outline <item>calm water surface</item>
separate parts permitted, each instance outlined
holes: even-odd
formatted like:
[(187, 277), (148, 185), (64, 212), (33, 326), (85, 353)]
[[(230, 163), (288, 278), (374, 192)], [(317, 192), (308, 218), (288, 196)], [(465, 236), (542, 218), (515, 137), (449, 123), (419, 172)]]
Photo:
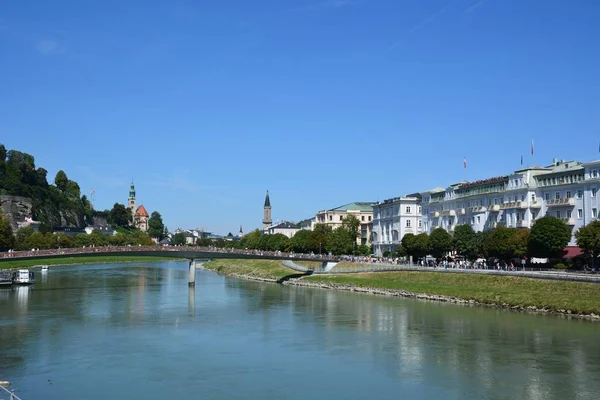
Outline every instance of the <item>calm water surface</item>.
[(276, 285), (229, 279), (199, 269), (196, 289), (187, 288), (187, 263), (165, 262), (152, 264), (122, 264), (56, 267), (43, 275), (38, 272), (35, 286), (0, 290), (0, 380), (10, 380), (22, 399), (265, 399), (599, 399), (600, 387), (600, 324), (492, 310)]

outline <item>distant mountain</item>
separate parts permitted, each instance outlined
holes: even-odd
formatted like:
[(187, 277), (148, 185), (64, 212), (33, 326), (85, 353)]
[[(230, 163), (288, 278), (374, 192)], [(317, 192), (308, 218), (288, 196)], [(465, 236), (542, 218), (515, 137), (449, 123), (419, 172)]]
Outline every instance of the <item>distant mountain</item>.
[(0, 143), (0, 201), (3, 212), (9, 219), (14, 228), (18, 222), (23, 222), (26, 217), (30, 217), (42, 223), (42, 228), (49, 229), (62, 226), (77, 227), (83, 227), (88, 223), (92, 224), (94, 212), (89, 201), (85, 195), (81, 195), (78, 183), (69, 179), (62, 170), (57, 173), (53, 184), (49, 184), (47, 180), (47, 171), (43, 168), (36, 168), (34, 157), (28, 154), (15, 150), (6, 150), (5, 146)]

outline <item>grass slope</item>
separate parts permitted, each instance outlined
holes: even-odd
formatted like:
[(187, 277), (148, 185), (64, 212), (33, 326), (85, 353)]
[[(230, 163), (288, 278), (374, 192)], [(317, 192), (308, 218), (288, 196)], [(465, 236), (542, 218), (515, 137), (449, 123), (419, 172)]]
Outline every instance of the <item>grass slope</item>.
[(221, 273), (225, 275), (230, 275), (235, 274), (242, 275), (246, 275), (258, 278), (267, 279), (272, 279), (277, 280), (290, 275), (295, 274), (298, 272), (284, 266), (280, 260), (253, 260), (231, 259), (218, 259), (204, 263), (204, 268)]
[(98, 256), (76, 257), (62, 258), (42, 258), (27, 260), (6, 260), (0, 261), (0, 269), (5, 269), (24, 268), (39, 265), (62, 265), (79, 264), (102, 263), (133, 262), (145, 262), (160, 261), (175, 260), (175, 258), (151, 256)]
[(520, 277), (467, 274), (453, 274), (430, 272), (403, 272), (394, 272), (361, 273), (349, 275), (327, 275), (323, 276), (315, 275), (305, 278), (310, 281), (364, 287), (403, 290), (418, 293), (452, 296), (467, 300), (474, 300), (481, 303), (492, 304), (504, 304), (524, 306), (534, 306), (551, 310), (569, 310), (582, 313), (600, 313), (600, 285), (591, 283), (543, 280)]

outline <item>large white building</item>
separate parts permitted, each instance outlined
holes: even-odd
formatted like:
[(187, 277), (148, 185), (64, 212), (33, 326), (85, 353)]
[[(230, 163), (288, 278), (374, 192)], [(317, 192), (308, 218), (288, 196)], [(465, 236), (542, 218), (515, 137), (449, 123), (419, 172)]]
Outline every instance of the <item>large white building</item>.
[[(451, 233), (457, 225), (469, 224), (476, 231), (484, 231), (500, 225), (519, 228), (530, 228), (536, 219), (549, 215), (560, 218), (571, 228), (573, 234), (581, 227), (598, 218), (598, 204), (597, 192), (600, 185), (600, 161), (585, 163), (555, 159), (553, 163), (545, 167), (531, 167), (518, 170), (508, 175), (490, 178), (474, 182), (461, 182), (451, 185), (445, 189), (438, 188), (421, 193), (422, 199), (422, 222), (424, 231), (429, 232), (440, 226)], [(575, 245), (575, 240), (573, 236), (569, 245)]]
[(417, 194), (404, 197), (398, 197), (378, 202), (373, 205), (373, 217), (372, 240), (375, 255), (380, 256), (387, 251), (395, 251), (400, 244), (404, 235), (409, 233), (416, 234), (422, 233), (420, 195)]

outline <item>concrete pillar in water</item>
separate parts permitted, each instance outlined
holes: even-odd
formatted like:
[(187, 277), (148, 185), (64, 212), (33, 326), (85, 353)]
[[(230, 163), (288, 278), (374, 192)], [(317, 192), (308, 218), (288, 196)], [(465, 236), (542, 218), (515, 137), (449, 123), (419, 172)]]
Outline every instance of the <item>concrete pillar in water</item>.
[(195, 310), (195, 288), (194, 286), (190, 286), (188, 292), (188, 307), (190, 315), (194, 316)]
[(196, 274), (195, 267), (194, 259), (193, 259), (189, 261), (189, 266), (188, 285), (189, 287), (195, 286), (195, 278)]

